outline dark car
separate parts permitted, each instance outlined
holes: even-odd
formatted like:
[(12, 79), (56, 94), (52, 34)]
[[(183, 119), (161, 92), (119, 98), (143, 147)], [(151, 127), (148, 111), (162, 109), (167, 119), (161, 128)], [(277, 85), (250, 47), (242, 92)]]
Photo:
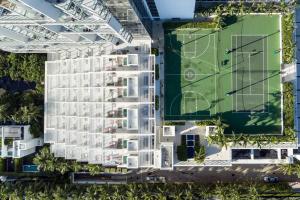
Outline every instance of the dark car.
[(264, 182), (269, 183), (277, 183), (279, 181), (278, 177), (265, 176), (264, 178)]

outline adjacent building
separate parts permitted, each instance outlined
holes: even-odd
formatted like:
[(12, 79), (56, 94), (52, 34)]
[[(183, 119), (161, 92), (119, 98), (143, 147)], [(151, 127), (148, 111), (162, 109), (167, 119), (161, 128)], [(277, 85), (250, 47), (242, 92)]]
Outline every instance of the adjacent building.
[(0, 153), (2, 158), (8, 158), (6, 157), (17, 158), (21, 158), (31, 154), (35, 152), (36, 151), (36, 147), (43, 146), (44, 142), (43, 143), (43, 138), (39, 137), (40, 138), (33, 138), (29, 130), (30, 126), (28, 125), (8, 125), (6, 126), (1, 126), (0, 129), (1, 145), (1, 149)]
[(20, 53), (33, 52), (39, 53), (46, 52), (55, 52), (65, 50), (72, 48), (89, 47), (95, 46), (99, 48), (108, 44), (117, 45), (131, 43), (134, 38), (150, 38), (151, 30), (151, 18), (143, 1), (133, 0), (39, 0), (0, 0), (0, 49), (7, 51)]

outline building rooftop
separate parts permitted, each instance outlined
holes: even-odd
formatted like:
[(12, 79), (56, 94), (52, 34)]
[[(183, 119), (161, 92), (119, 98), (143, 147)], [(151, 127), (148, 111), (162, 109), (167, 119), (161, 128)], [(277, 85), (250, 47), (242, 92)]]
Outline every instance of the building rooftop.
[(46, 84), (45, 107), (45, 142), (51, 143), (51, 150), (57, 156), (75, 160), (106, 165), (112, 165), (125, 166), (133, 168), (140, 166), (140, 165), (149, 166), (153, 165), (153, 150), (152, 141), (155, 133), (154, 104), (154, 57), (148, 54), (130, 54), (126, 55), (106, 55), (84, 58), (50, 61), (46, 62)]

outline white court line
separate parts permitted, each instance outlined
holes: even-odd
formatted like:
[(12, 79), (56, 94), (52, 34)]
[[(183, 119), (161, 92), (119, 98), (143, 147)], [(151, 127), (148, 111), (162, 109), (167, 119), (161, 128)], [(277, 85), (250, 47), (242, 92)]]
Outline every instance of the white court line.
[[(215, 63), (211, 63), (199, 58), (201, 56), (207, 51), (210, 45), (211, 39), (210, 39), (212, 34), (209, 34), (209, 41), (207, 45), (205, 50), (203, 51), (202, 52), (200, 55), (192, 57), (192, 59), (197, 58), (202, 62), (208, 65), (211, 65), (215, 67), (216, 63), (216, 60)], [(173, 52), (182, 57), (187, 59), (191, 59), (191, 58), (185, 55), (185, 51), (182, 51), (183, 55), (183, 56), (176, 51), (177, 50), (173, 51), (174, 49), (172, 43), (171, 37), (169, 37), (170, 44), (172, 51)], [(188, 35), (186, 34), (177, 34), (175, 35), (181, 36)], [(182, 37), (182, 42), (185, 43), (185, 42)], [(204, 36), (206, 35), (204, 34), (198, 34)], [(215, 39), (215, 34), (213, 35), (214, 37), (214, 41)], [(184, 46), (183, 49), (184, 50)], [(197, 55), (197, 52), (196, 53)]]
[[(231, 67), (231, 91), (233, 91), (233, 67)], [(234, 97), (233, 96), (235, 95), (232, 95), (231, 100), (232, 98), (232, 111), (234, 110), (233, 107), (234, 102), (233, 104), (233, 99)], [(232, 48), (232, 42), (233, 44), (232, 35), (231, 37), (231, 50)], [(232, 53), (231, 56), (231, 60), (233, 63), (233, 57), (232, 59), (233, 55)]]
[(255, 52), (248, 52), (244, 51), (246, 52), (234, 52), (236, 53), (243, 54), (247, 54), (245, 53), (251, 54)]
[[(251, 61), (250, 54), (254, 52), (234, 52), (237, 54), (244, 54), (248, 53), (249, 63), (249, 72), (250, 90), (250, 94), (235, 94), (236, 98), (236, 111), (237, 109), (237, 96), (250, 95), (256, 95), (263, 96), (263, 104), (264, 102), (265, 91), (264, 87), (265, 87), (263, 83), (263, 94), (252, 94), (251, 88)], [(264, 59), (265, 53), (265, 47), (264, 49), (265, 40), (264, 42), (266, 35), (233, 35), (232, 34), (231, 39), (233, 42), (232, 37), (236, 37), (235, 44), (235, 48), (237, 48), (237, 36), (241, 37), (246, 36), (258, 36), (262, 37), (263, 45), (263, 79), (265, 78), (265, 73), (264, 75), (265, 67), (265, 57)], [(237, 73), (236, 75), (236, 88), (237, 86)], [(265, 108), (264, 106), (263, 112), (260, 113), (265, 113)], [(268, 82), (268, 89), (269, 87), (269, 80), (267, 80)], [(237, 55), (236, 57), (236, 63), (237, 61)], [(269, 95), (268, 97), (267, 96), (269, 102)], [(234, 60), (232, 58), (230, 59)], [(232, 45), (231, 48), (232, 50)], [(247, 111), (246, 113), (248, 113)], [(267, 39), (268, 41), (268, 38)], [(237, 71), (237, 68), (236, 69)], [(233, 102), (232, 103), (233, 105)], [(268, 111), (269, 113), (269, 110)]]
[[(264, 43), (264, 38), (263, 41), (263, 67), (262, 65), (263, 69), (263, 79), (264, 80), (265, 79), (265, 75), (264, 70), (265, 72), (265, 65), (264, 67), (265, 63), (264, 65), (265, 59), (264, 58), (265, 54)], [(265, 93), (265, 82), (263, 81), (263, 90), (263, 94)], [(262, 101), (263, 105), (265, 101), (265, 96), (263, 95), (263, 103)], [(263, 110), (265, 111), (265, 105)]]
[[(194, 99), (194, 100), (196, 103), (196, 112), (197, 110), (197, 96), (195, 97), (185, 97), (184, 95), (184, 101), (185, 109), (186, 107), (187, 98), (188, 99)], [(186, 113), (186, 109), (185, 110), (184, 113)]]
[[(194, 37), (194, 58), (197, 54), (196, 46), (197, 42), (196, 37)], [(193, 34), (193, 36), (194, 36), (194, 35)]]
[(251, 84), (251, 60), (250, 62), (251, 57), (250, 59), (251, 54), (248, 54), (249, 64), (248, 62), (249, 73), (249, 77), (250, 89), (249, 87), (250, 91), (250, 95), (251, 93), (251, 87), (252, 89)]
[[(197, 58), (205, 54), (209, 48), (210, 46), (211, 40), (211, 36), (214, 36), (214, 42), (215, 40), (215, 34), (195, 34), (199, 36), (204, 36), (208, 35), (209, 40), (205, 49), (204, 50), (203, 49), (201, 53), (197, 55), (197, 50), (196, 43), (197, 41), (195, 36), (194, 40), (195, 39), (194, 43), (195, 47), (195, 51), (190, 53), (194, 53), (196, 55), (192, 58)], [(177, 35), (182, 35), (184, 39), (184, 36), (188, 35), (189, 36), (188, 34), (179, 34)], [(185, 49), (185, 47), (183, 52), (185, 53), (186, 52)], [(183, 39), (183, 44), (185, 44), (185, 42)]]
[[(236, 80), (236, 84), (235, 82), (236, 88), (237, 91), (237, 55), (236, 57), (236, 65), (235, 69), (236, 73), (236, 78), (235, 76)], [(237, 95), (236, 95), (235, 96), (235, 109), (237, 112)], [(237, 48), (237, 37), (234, 38), (236, 38), (235, 43), (235, 48)], [(235, 91), (235, 95), (236, 93)]]
[[(184, 55), (192, 54), (193, 55), (192, 58), (194, 58), (197, 53), (196, 50), (196, 36), (195, 38), (194, 34), (182, 34), (183, 36), (183, 42), (184, 40), (183, 44), (184, 50), (183, 48), (184, 52)], [(185, 45), (190, 45), (188, 44), (192, 43), (194, 44), (194, 48), (193, 51), (188, 51), (186, 50), (187, 46)], [(185, 39), (187, 39), (187, 42), (185, 42)], [(188, 40), (191, 39), (191, 41)]]
[(249, 96), (259, 96), (257, 95), (261, 96), (265, 94), (256, 94), (250, 93), (252, 94), (248, 94), (242, 93), (244, 94), (237, 94), (235, 95), (242, 96), (246, 95)]
[[(217, 61), (216, 45), (215, 34), (214, 36), (214, 46), (215, 60), (215, 71), (218, 69), (220, 71), (218, 68), (217, 63), (216, 65)], [(217, 99), (217, 76), (216, 75), (214, 76), (215, 80), (215, 99)], [(214, 114), (218, 113), (217, 112), (217, 103), (215, 106), (215, 113)]]
[[(168, 75), (180, 75), (184, 76), (186, 74), (181, 74), (183, 73), (179, 74), (165, 74)], [(197, 75), (209, 75), (207, 76), (212, 75), (216, 75), (214, 74), (194, 74)]]

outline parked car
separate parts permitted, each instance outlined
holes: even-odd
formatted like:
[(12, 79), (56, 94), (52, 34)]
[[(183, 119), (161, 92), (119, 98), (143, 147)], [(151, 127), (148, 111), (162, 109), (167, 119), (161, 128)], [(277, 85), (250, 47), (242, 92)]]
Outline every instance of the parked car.
[(264, 182), (269, 183), (277, 183), (279, 181), (278, 177), (266, 176), (264, 178)]
[(165, 183), (165, 177), (150, 176), (147, 176), (146, 179), (146, 181), (154, 183), (159, 183), (157, 182)]

